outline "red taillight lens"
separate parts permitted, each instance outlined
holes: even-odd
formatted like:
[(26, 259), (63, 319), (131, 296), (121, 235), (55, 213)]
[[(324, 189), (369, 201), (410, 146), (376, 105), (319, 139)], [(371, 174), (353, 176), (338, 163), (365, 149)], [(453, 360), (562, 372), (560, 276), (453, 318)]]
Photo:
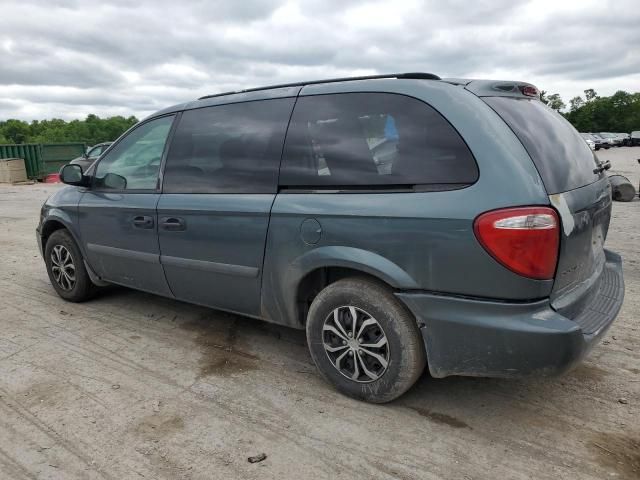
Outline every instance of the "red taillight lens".
[(559, 242), (559, 220), (556, 212), (550, 207), (518, 207), (497, 210), (484, 213), (477, 217), (474, 223), (474, 231), (480, 243), (498, 262), (514, 272), (527, 277), (537, 279), (551, 279), (554, 275), (558, 258)]

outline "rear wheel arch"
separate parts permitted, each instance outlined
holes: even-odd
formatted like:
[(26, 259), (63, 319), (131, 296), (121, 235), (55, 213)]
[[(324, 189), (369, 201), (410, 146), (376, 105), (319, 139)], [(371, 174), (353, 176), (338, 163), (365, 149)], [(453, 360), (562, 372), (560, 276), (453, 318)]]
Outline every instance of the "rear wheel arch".
[(296, 319), (299, 325), (303, 326), (306, 324), (308, 311), (313, 301), (320, 292), (328, 286), (340, 280), (348, 278), (359, 278), (368, 280), (378, 284), (392, 291), (394, 287), (386, 280), (380, 276), (369, 273), (364, 270), (350, 267), (334, 266), (326, 266), (317, 268), (309, 272), (301, 278), (297, 285), (295, 297), (295, 305)]
[(309, 306), (315, 297), (323, 288), (343, 278), (356, 276), (371, 278), (383, 284), (391, 289), (418, 289), (418, 285), (412, 276), (400, 266), (389, 259), (377, 253), (359, 248), (333, 245), (316, 248), (307, 252), (292, 262), (279, 278), (278, 285), (279, 293), (277, 303), (281, 305), (278, 315), (284, 314), (286, 318), (286, 324), (296, 327), (304, 327)]

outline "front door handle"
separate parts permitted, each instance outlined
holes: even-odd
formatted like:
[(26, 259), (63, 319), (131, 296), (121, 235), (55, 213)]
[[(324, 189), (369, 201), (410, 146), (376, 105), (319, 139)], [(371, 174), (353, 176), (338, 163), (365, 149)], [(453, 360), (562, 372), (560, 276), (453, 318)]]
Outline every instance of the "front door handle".
[(164, 230), (171, 231), (182, 231), (186, 229), (186, 224), (184, 219), (176, 217), (163, 217), (160, 222), (161, 226)]
[(149, 229), (153, 228), (154, 224), (154, 220), (153, 217), (149, 216), (138, 216), (134, 217), (132, 222), (134, 226), (134, 227), (138, 228)]

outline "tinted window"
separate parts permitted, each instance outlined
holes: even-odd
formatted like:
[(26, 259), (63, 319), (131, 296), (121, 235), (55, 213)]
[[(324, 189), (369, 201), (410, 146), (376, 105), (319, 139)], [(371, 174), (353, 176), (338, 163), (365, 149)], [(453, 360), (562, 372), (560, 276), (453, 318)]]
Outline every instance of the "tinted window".
[(171, 145), (163, 180), (163, 191), (169, 193), (274, 193), (277, 189), (277, 177), (284, 138), (294, 99), (286, 98), (233, 104), (210, 107), (184, 112)]
[(88, 152), (88, 157), (96, 157), (100, 155), (103, 149), (103, 146), (99, 146), (92, 149)]
[(132, 189), (155, 189), (157, 185), (158, 174), (165, 143), (173, 120), (173, 116), (168, 117), (162, 117), (142, 124), (129, 133), (110, 150), (98, 163), (94, 179), (94, 187), (99, 188)]
[(593, 171), (597, 164), (593, 153), (571, 124), (556, 112), (537, 100), (505, 97), (485, 97), (484, 100), (500, 115), (516, 134), (528, 152), (535, 164), (549, 194), (560, 193), (592, 183), (600, 178)]
[(478, 176), (477, 165), (465, 143), (449, 123), (435, 110), (421, 101), (402, 95), (379, 93), (350, 93), (302, 97), (298, 99), (287, 136), (280, 183), (287, 186), (315, 186), (319, 185), (338, 186), (441, 184), (469, 184), (475, 182)]

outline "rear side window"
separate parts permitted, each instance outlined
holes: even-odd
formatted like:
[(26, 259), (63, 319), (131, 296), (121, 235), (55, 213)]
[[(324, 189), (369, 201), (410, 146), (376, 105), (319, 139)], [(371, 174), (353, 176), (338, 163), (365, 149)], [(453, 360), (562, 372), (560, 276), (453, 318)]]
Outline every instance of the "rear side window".
[(89, 157), (95, 157), (99, 156), (102, 152), (104, 148), (104, 146), (99, 146), (90, 150), (88, 154), (86, 155)]
[(184, 112), (171, 144), (164, 173), (163, 192), (168, 193), (276, 193), (278, 170), (287, 125), (295, 99), (285, 98), (215, 106)]
[(472, 184), (478, 179), (478, 170), (473, 156), (460, 136), (438, 112), (423, 102), (403, 95), (380, 93), (346, 93), (300, 97), (296, 104), (287, 136), (280, 179), (280, 184), (284, 186), (403, 186), (426, 184)]
[(559, 114), (537, 100), (506, 97), (485, 97), (482, 99), (495, 110), (511, 128), (520, 140), (533, 160), (549, 194), (565, 192), (597, 181), (599, 177), (593, 170), (597, 165), (595, 156), (584, 140), (571, 124)]

